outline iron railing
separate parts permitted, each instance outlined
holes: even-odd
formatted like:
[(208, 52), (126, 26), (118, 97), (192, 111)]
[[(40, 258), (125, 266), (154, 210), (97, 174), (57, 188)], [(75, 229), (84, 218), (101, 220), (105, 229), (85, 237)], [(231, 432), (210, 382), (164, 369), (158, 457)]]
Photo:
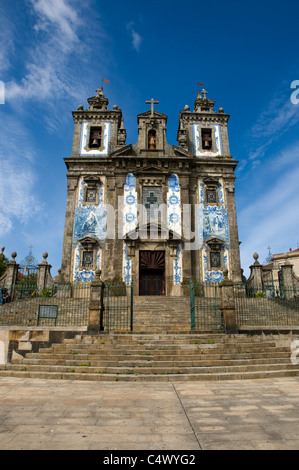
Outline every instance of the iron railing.
[(221, 312), (220, 308), (221, 304), (220, 289), (218, 284), (193, 282), (190, 278), (190, 302), (191, 324), (191, 331), (204, 330), (219, 330), (223, 328)]
[(120, 281), (118, 282), (105, 282), (104, 310), (105, 314), (104, 327), (105, 331), (120, 330), (129, 331), (133, 331), (133, 281), (129, 284)]
[(89, 321), (89, 308), (90, 288), (90, 284), (59, 284), (46, 288), (32, 284), (20, 284), (15, 286), (13, 290), (6, 289), (0, 286), (0, 325), (33, 326), (87, 326)]
[(234, 289), (237, 324), (241, 326), (299, 326), (299, 291), (293, 288), (287, 287), (282, 288), (271, 286), (249, 286), (245, 284), (235, 284)]

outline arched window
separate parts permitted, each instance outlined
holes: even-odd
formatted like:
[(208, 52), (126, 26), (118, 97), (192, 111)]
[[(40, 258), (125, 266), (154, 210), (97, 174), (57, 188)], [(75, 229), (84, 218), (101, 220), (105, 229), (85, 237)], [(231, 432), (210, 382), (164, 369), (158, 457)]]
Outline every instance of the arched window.
[(148, 149), (151, 150), (155, 150), (156, 148), (156, 131), (152, 129), (151, 129), (148, 134)]

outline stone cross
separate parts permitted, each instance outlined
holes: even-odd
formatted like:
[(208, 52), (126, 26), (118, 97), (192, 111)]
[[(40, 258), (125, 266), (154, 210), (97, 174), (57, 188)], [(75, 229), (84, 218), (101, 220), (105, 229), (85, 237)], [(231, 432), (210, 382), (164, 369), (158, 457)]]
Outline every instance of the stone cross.
[(205, 100), (206, 98), (206, 96), (208, 92), (204, 89), (203, 88), (202, 93), (204, 97)]
[(146, 104), (151, 104), (151, 117), (155, 116), (154, 115), (154, 104), (159, 104), (159, 101), (155, 101), (153, 98), (149, 101), (146, 101)]

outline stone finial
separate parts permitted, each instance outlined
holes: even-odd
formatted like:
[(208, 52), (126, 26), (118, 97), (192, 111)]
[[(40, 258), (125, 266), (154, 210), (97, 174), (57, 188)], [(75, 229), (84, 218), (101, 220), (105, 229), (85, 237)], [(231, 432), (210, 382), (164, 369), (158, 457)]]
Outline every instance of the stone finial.
[(1, 246), (1, 251), (3, 255), (5, 250), (5, 249), (4, 245), (2, 248)]
[(255, 252), (253, 255), (253, 257), (255, 260), (254, 264), (257, 265), (259, 265), (260, 264), (258, 260), (259, 256), (258, 253)]
[(219, 113), (224, 113), (224, 108), (222, 107), (219, 108)]
[(11, 254), (12, 260), (15, 261), (16, 256), (17, 258), (17, 254), (14, 250)]
[(189, 105), (185, 105), (184, 110), (186, 111), (190, 111), (190, 106)]
[(48, 257), (48, 253), (46, 252), (44, 252), (43, 255), (44, 261), (45, 259), (45, 262)]
[(84, 109), (83, 105), (79, 105), (77, 110), (80, 111), (84, 111)]

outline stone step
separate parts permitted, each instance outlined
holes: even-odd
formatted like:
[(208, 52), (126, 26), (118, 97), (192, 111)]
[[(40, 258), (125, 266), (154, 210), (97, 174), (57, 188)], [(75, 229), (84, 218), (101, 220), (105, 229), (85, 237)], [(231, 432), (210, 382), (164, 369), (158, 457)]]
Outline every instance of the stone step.
[(27, 353), (21, 363), (12, 363), (0, 367), (0, 375), (8, 376), (11, 374), (23, 377), (54, 378), (76, 380), (102, 380), (153, 381), (220, 380), (225, 377), (228, 379), (273, 377), (299, 375), (299, 365), (292, 364), (290, 358), (290, 347), (278, 346), (276, 340), (262, 336), (236, 335), (227, 335), (220, 333), (195, 334), (189, 332), (185, 334), (141, 334), (137, 333), (123, 334), (79, 335), (60, 344), (54, 344), (50, 347), (41, 349), (36, 353)]
[(0, 367), (0, 376), (13, 377), (47, 379), (64, 380), (69, 380), (106, 381), (104, 382), (111, 381), (158, 382), (171, 382), (176, 383), (188, 381), (199, 381), (232, 380), (255, 379), (268, 379), (280, 377), (284, 377), (299, 376), (299, 368), (295, 368), (291, 370), (275, 370), (261, 371), (239, 372), (206, 373), (190, 374), (148, 374), (144, 375), (140, 374), (136, 375), (130, 374), (116, 374), (86, 373), (82, 374), (74, 372), (39, 372), (16, 370), (5, 370)]
[(167, 366), (161, 367), (157, 366), (153, 367), (145, 366), (131, 367), (128, 365), (125, 367), (109, 366), (101, 367), (97, 367), (89, 365), (81, 366), (83, 365), (67, 365), (65, 366), (61, 365), (43, 366), (31, 364), (22, 366), (14, 364), (7, 365), (6, 370), (20, 370), (29, 371), (52, 372), (76, 372), (81, 374), (90, 373), (128, 374), (170, 374), (186, 374), (204, 373), (239, 372), (271, 370), (293, 370), (294, 366), (290, 363), (279, 363), (275, 364), (262, 364), (258, 365), (252, 364), (247, 364), (220, 366)]

